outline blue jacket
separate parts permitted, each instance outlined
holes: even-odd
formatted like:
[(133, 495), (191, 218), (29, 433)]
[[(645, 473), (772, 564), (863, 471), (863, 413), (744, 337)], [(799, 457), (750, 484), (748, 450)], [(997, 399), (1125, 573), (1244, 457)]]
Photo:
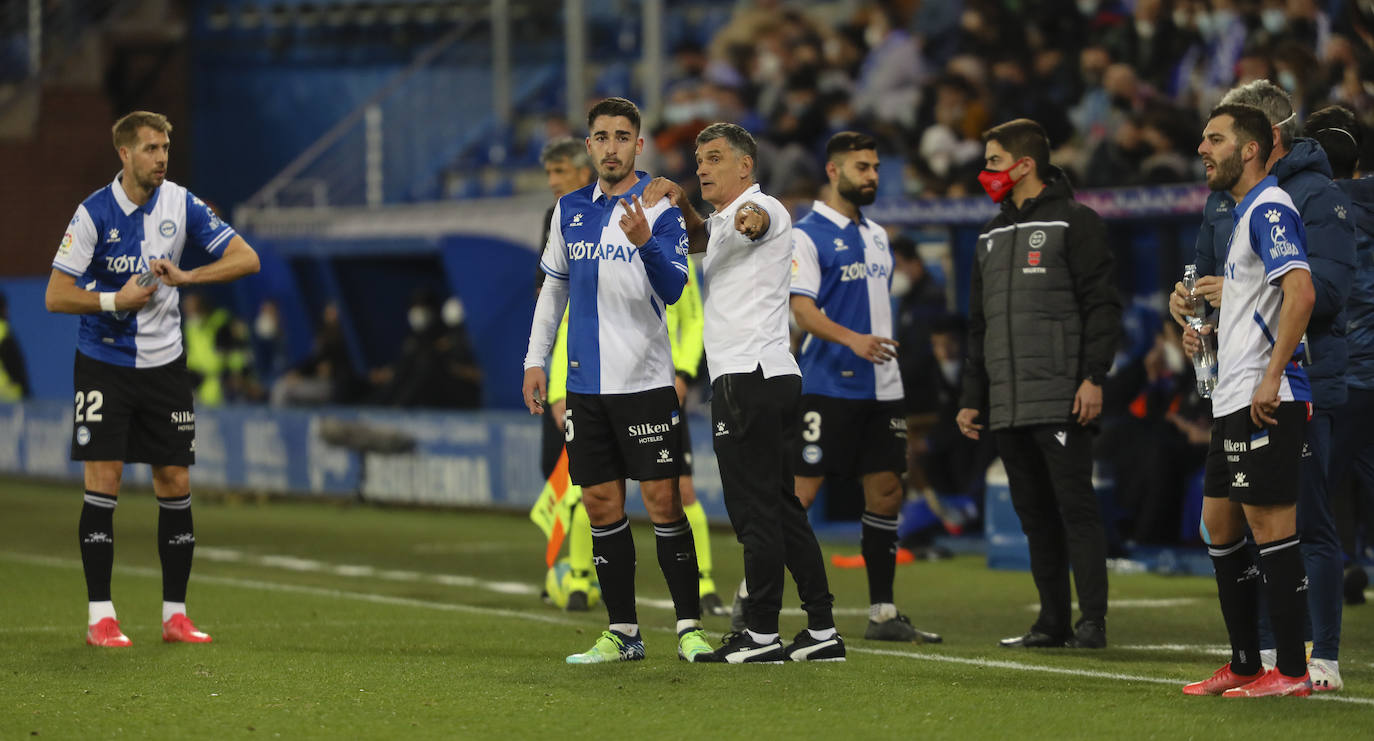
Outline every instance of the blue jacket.
[(1346, 336), (1349, 352), (1349, 365), (1346, 376), (1349, 387), (1374, 391), (1374, 178), (1367, 177), (1359, 180), (1341, 180), (1336, 183), (1349, 198), (1353, 207), (1349, 217), (1355, 226), (1358, 265), (1350, 297), (1346, 306)]
[[(1308, 345), (1311, 358), (1307, 371), (1312, 384), (1314, 403), (1319, 409), (1331, 410), (1344, 404), (1347, 397), (1346, 372), (1348, 350), (1345, 335), (1345, 317), (1341, 314), (1350, 295), (1355, 269), (1355, 239), (1350, 198), (1332, 181), (1330, 165), (1324, 152), (1312, 139), (1297, 138), (1291, 151), (1274, 165), (1271, 172), (1292, 199), (1302, 217), (1307, 235), (1307, 248), (1316, 300), (1307, 331)], [(1196, 247), (1196, 262), (1200, 275), (1220, 275), (1234, 222), (1231, 213), (1236, 203), (1228, 192), (1213, 192), (1208, 198)]]

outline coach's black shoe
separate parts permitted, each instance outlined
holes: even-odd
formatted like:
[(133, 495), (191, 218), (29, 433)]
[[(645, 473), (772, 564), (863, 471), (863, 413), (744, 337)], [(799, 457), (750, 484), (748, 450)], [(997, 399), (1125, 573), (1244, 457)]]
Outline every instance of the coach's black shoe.
[(1344, 602), (1348, 605), (1361, 605), (1367, 603), (1364, 591), (1369, 584), (1369, 578), (1363, 567), (1358, 564), (1352, 564), (1345, 569), (1343, 579)]
[(1066, 646), (1066, 639), (1062, 637), (1056, 637), (1033, 629), (1021, 636), (1009, 637), (999, 641), (999, 645), (1010, 648), (1020, 647), (1029, 648), (1061, 648)]
[(1100, 621), (1084, 619), (1080, 621), (1076, 627), (1074, 636), (1068, 640), (1066, 645), (1071, 648), (1101, 649), (1106, 647), (1107, 643), (1105, 625)]
[(748, 601), (748, 597), (743, 593), (746, 587), (744, 581), (742, 580), (739, 587), (736, 591), (731, 609), (730, 616), (731, 621), (730, 630), (736, 633), (741, 633), (747, 629), (746, 612), (746, 608)]
[(586, 592), (578, 590), (570, 592), (565, 610), (569, 612), (585, 612), (589, 610), (588, 600), (588, 596)]
[(758, 643), (745, 631), (727, 633), (722, 640), (723, 646), (714, 653), (718, 662), (733, 664), (749, 663), (780, 664), (787, 658), (781, 639), (776, 638), (770, 643), (764, 644)]
[(805, 661), (836, 662), (846, 662), (846, 650), (842, 639), (838, 633), (828, 639), (820, 640), (812, 636), (809, 630), (803, 629), (795, 637), (793, 642), (787, 647), (785, 652), (787, 660), (799, 662)]

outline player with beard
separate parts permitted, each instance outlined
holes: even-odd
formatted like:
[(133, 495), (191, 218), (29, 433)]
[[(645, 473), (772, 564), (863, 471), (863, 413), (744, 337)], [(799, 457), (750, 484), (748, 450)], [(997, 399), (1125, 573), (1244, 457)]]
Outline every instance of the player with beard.
[[(1211, 190), (1228, 192), (1237, 204), (1227, 250), (1220, 256), (1227, 283), (1217, 325), (1219, 380), (1212, 396), (1214, 424), (1205, 470), (1202, 521), (1217, 580), (1220, 605), (1232, 649), (1231, 660), (1209, 678), (1183, 687), (1184, 694), (1247, 697), (1311, 694), (1312, 686), (1306, 663), (1303, 636), (1309, 586), (1297, 535), (1299, 470), (1312, 410), (1312, 385), (1298, 359), (1304, 351), (1300, 344), (1316, 300), (1306, 251), (1307, 233), (1292, 200), (1266, 166), (1273, 146), (1269, 119), (1256, 107), (1231, 104), (1213, 109), (1199, 146)], [(1264, 672), (1260, 657), (1260, 590), (1264, 588), (1277, 651), (1277, 667)], [(1183, 339), (1189, 353), (1199, 349), (1198, 331), (1188, 328)], [(1246, 525), (1258, 546), (1258, 560), (1246, 545)]]
[(806, 333), (799, 361), (803, 378), (795, 483), (796, 495), (809, 508), (827, 474), (861, 478), (864, 495), (861, 544), (868, 580), (870, 604), (866, 640), (940, 642), (939, 635), (917, 630), (893, 603), (898, 514), (903, 498), (902, 472), (906, 470), (906, 424), (890, 297), (893, 256), (886, 232), (859, 210), (875, 201), (880, 162), (873, 137), (847, 130), (834, 135), (827, 144), (826, 172), (831, 186), (825, 198), (794, 225), (790, 307), (798, 324)]

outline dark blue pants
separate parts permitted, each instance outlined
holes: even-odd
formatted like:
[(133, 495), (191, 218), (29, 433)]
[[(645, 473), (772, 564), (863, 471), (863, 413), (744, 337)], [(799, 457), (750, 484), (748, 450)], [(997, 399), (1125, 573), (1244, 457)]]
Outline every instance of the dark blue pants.
[[(1338, 534), (1330, 505), (1328, 474), (1332, 448), (1335, 416), (1331, 410), (1316, 410), (1308, 425), (1307, 442), (1301, 463), (1299, 499), (1297, 509), (1297, 529), (1309, 585), (1307, 593), (1313, 658), (1338, 660), (1343, 602), (1343, 558)], [(1260, 610), (1261, 648), (1274, 648), (1274, 642), (1266, 610)]]

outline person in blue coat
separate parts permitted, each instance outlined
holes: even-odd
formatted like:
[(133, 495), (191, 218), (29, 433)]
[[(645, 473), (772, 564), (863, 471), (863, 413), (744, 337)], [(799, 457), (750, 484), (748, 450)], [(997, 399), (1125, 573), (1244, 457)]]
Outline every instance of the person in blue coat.
[[(1309, 586), (1308, 597), (1313, 639), (1312, 658), (1323, 660), (1312, 669), (1315, 689), (1339, 689), (1338, 661), (1342, 602), (1343, 557), (1329, 500), (1328, 473), (1336, 416), (1347, 400), (1346, 378), (1347, 352), (1344, 311), (1355, 272), (1355, 248), (1350, 199), (1332, 180), (1330, 165), (1321, 147), (1311, 139), (1297, 137), (1301, 124), (1286, 91), (1266, 80), (1257, 80), (1230, 90), (1220, 103), (1250, 105), (1265, 111), (1276, 133), (1269, 171), (1292, 199), (1302, 217), (1308, 240), (1308, 256), (1316, 299), (1305, 337), (1306, 371), (1311, 381), (1314, 410), (1307, 432), (1307, 450), (1302, 461), (1297, 523)], [(1210, 194), (1197, 242), (1195, 259), (1200, 277), (1198, 290), (1214, 308), (1223, 301), (1223, 269), (1232, 229), (1235, 201), (1226, 193)], [(1180, 282), (1171, 298), (1171, 311), (1179, 322), (1185, 293)], [(1262, 644), (1266, 668), (1273, 663), (1272, 635), (1265, 629)], [(1325, 686), (1318, 684), (1317, 672), (1332, 671)]]
[[(1357, 266), (1350, 296), (1345, 307), (1345, 328), (1349, 359), (1346, 371), (1348, 401), (1338, 416), (1329, 478), (1339, 497), (1349, 475), (1354, 472), (1359, 494), (1359, 511), (1367, 523), (1374, 509), (1374, 438), (1362, 431), (1361, 422), (1374, 413), (1374, 177), (1354, 179), (1362, 138), (1360, 125), (1354, 113), (1342, 107), (1330, 106), (1311, 115), (1304, 128), (1327, 154), (1337, 185), (1350, 198), (1352, 209), (1347, 216), (1355, 228)], [(1358, 604), (1364, 602), (1363, 589), (1369, 580), (1357, 562), (1346, 570), (1345, 596), (1348, 603)], [(1353, 557), (1357, 550), (1353, 545), (1354, 518), (1345, 517), (1346, 525), (1352, 533), (1346, 547), (1347, 555)], [(1374, 536), (1374, 528), (1366, 528), (1366, 540)]]

